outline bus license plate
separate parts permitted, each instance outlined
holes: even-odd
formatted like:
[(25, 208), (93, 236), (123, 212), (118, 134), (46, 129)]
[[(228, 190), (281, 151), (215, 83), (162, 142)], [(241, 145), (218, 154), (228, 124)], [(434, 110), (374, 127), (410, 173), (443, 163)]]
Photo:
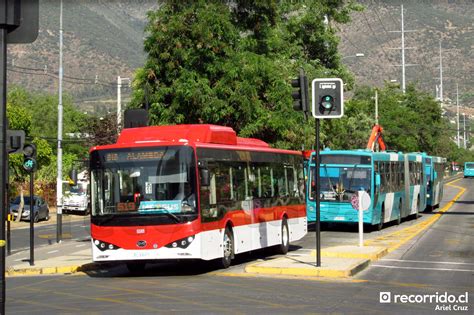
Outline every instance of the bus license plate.
[(334, 218), (336, 221), (341, 221), (345, 220), (345, 217), (341, 216), (338, 216)]

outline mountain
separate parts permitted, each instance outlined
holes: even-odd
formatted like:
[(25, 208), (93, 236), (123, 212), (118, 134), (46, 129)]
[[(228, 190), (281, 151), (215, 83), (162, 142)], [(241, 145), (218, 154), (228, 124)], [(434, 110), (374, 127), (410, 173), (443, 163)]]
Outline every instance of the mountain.
[[(104, 0), (63, 0), (63, 47), (64, 91), (72, 95), (77, 104), (94, 104), (97, 112), (106, 112), (115, 106), (117, 76), (132, 77), (135, 68), (142, 66), (145, 59), (143, 48), (144, 28), (146, 24), (146, 13), (150, 10), (158, 7), (157, 0), (136, 0), (132, 1)], [(20, 85), (32, 90), (57, 93), (58, 89), (57, 75), (59, 67), (59, 30), (60, 0), (40, 0), (40, 28), (37, 40), (31, 44), (9, 46), (8, 67), (8, 83)], [(123, 94), (127, 95), (128, 86), (124, 86)], [(100, 100), (99, 104), (93, 100)]]
[(440, 0), (400, 1), (394, 0), (372, 1), (357, 1), (366, 7), (363, 12), (354, 12), (350, 23), (339, 27), (339, 33), (341, 40), (340, 48), (342, 56), (351, 56), (357, 53), (364, 53), (366, 57), (360, 58), (347, 57), (343, 60), (354, 73), (358, 84), (382, 85), (384, 81), (396, 80), (401, 83), (401, 49), (401, 9), (401, 3), (404, 7), (405, 47), (410, 48), (405, 50), (405, 64), (416, 64), (406, 67), (406, 84), (415, 82), (419, 87), (436, 96), (436, 87), (439, 83), (440, 50), (439, 46), (441, 40), (443, 65), (443, 95), (445, 99), (456, 100), (456, 83), (459, 83), (459, 92), (461, 103), (466, 106), (474, 107), (474, 2), (470, 0)]
[[(470, 0), (424, 0), (416, 1), (382, 0), (376, 1), (360, 0), (366, 10), (352, 13), (352, 23), (337, 26), (341, 40), (340, 47), (343, 60), (354, 73), (358, 84), (382, 85), (384, 81), (396, 80), (401, 81), (401, 68), (397, 65), (401, 63), (400, 49), (393, 49), (401, 46), (401, 33), (391, 33), (401, 29), (400, 15), (401, 11), (400, 4), (404, 4), (405, 30), (417, 30), (405, 33), (405, 46), (412, 49), (406, 49), (406, 63), (418, 65), (406, 68), (406, 83), (415, 82), (422, 88), (434, 95), (439, 76), (439, 43), (441, 39), (443, 52), (444, 98), (455, 100), (455, 86), (459, 82), (460, 98), (462, 105), (474, 107), (474, 62), (474, 3)], [(64, 91), (73, 96), (76, 103), (84, 109), (102, 113), (114, 110), (116, 104), (117, 76), (132, 77), (135, 68), (142, 66), (145, 59), (143, 48), (144, 28), (146, 24), (146, 12), (159, 7), (157, 0), (64, 0)], [(34, 90), (56, 93), (58, 89), (59, 35), (59, 0), (40, 0), (40, 31), (37, 41), (29, 45), (9, 45), (8, 76), (9, 84), (18, 84)], [(125, 85), (122, 91), (126, 99), (131, 90)], [(365, 58), (350, 57), (358, 53), (365, 53)]]

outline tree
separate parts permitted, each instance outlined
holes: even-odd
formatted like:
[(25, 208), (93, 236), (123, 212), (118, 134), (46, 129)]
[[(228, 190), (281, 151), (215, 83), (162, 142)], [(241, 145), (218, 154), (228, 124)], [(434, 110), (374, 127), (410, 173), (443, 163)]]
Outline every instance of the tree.
[(116, 142), (117, 138), (117, 124), (116, 115), (109, 114), (104, 117), (94, 117), (90, 118), (87, 124), (82, 131), (87, 135), (87, 142), (90, 147), (100, 145), (111, 144)]
[(223, 1), (201, 1), (165, 1), (158, 11), (149, 12), (145, 48), (148, 56), (144, 67), (137, 70), (133, 86), (132, 107), (150, 107), (151, 124), (208, 123), (231, 126), (242, 136), (259, 138), (279, 147), (299, 149), (303, 143), (308, 148), (313, 141), (313, 119), (308, 123), (303, 120), (301, 113), (294, 112), (292, 105), (290, 81), (298, 72), (298, 67), (304, 67), (310, 77), (340, 75), (351, 85), (352, 78), (341, 64), (337, 49), (338, 39), (332, 27), (324, 28), (324, 14), (337, 22), (348, 22), (349, 11), (355, 8), (352, 4), (345, 6), (343, 1), (304, 1), (296, 3), (289, 1), (269, 1), (264, 3), (240, 0), (230, 5)]

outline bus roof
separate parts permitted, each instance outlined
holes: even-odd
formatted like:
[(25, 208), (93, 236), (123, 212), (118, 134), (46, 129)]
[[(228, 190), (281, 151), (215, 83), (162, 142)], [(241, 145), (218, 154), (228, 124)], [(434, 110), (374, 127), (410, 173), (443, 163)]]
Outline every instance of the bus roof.
[(147, 126), (149, 127), (131, 128), (123, 129), (115, 144), (93, 147), (90, 151), (106, 149), (118, 149), (120, 148), (174, 145), (190, 145), (198, 147), (226, 148), (236, 150), (236, 149), (275, 152), (301, 155), (302, 153), (298, 151), (275, 149), (271, 148), (268, 143), (258, 139), (238, 137), (233, 129), (229, 127), (207, 124), (190, 124), (188, 125)]

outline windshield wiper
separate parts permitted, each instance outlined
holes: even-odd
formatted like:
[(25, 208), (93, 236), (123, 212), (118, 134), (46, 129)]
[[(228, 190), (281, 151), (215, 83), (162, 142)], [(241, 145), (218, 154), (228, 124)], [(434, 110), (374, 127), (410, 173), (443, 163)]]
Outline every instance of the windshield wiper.
[(181, 219), (173, 213), (166, 209), (162, 207), (155, 207), (153, 208), (147, 208), (147, 210), (158, 210), (163, 211), (163, 213), (174, 219), (177, 223), (182, 223)]

